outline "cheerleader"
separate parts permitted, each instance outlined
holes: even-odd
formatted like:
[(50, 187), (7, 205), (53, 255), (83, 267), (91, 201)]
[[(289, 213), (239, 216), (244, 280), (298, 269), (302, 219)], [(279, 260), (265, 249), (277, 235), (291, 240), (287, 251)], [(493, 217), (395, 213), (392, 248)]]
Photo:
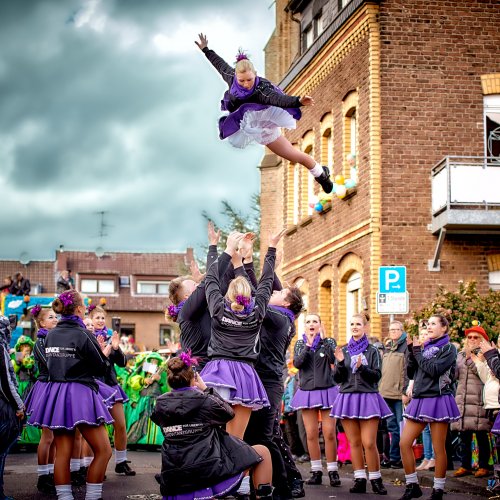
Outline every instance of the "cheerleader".
[(105, 323), (106, 319), (106, 311), (100, 306), (95, 306), (89, 305), (89, 317), (92, 321), (95, 335), (102, 350), (106, 355), (109, 362), (109, 366), (104, 376), (97, 379), (100, 393), (104, 395), (113, 419), (115, 455), (115, 472), (127, 476), (135, 476), (135, 471), (128, 465), (127, 454), (127, 434), (125, 414), (123, 406), (129, 399), (118, 382), (115, 366), (126, 367), (127, 360), (120, 347), (120, 338), (117, 332), (114, 331), (110, 339), (108, 335), (108, 330)]
[(102, 485), (107, 465), (112, 454), (111, 448), (104, 423), (111, 424), (113, 420), (103, 400), (98, 394), (98, 386), (94, 377), (100, 377), (106, 374), (109, 364), (94, 336), (85, 329), (83, 321), (86, 309), (80, 294), (74, 290), (70, 290), (58, 296), (52, 303), (53, 310), (61, 316), (59, 323), (48, 334), (45, 341), (45, 354), (50, 379), (43, 391), (37, 391), (37, 399), (31, 402), (32, 413), (29, 417), (29, 424), (51, 429), (54, 433), (54, 439), (56, 446), (56, 459), (54, 477), (58, 499), (63, 500), (73, 499), (70, 476), (70, 462), (74, 439), (75, 429), (79, 430), (92, 449), (94, 458), (89, 468), (87, 478), (86, 500), (96, 500), (102, 497)]
[(330, 416), (341, 419), (342, 425), (350, 445), (352, 462), (354, 474), (354, 484), (350, 489), (350, 493), (366, 493), (367, 478), (366, 479), (364, 454), (373, 492), (380, 495), (386, 495), (387, 491), (383, 484), (380, 469), (380, 459), (376, 443), (379, 421), (392, 415), (388, 406), (378, 392), (378, 383), (381, 377), (381, 357), (378, 349), (370, 344), (366, 335), (367, 319), (365, 315), (358, 314), (352, 317), (350, 322), (351, 338), (345, 348), (336, 347), (335, 354), (336, 362), (334, 378), (339, 385), (339, 394), (335, 400)]
[(333, 186), (328, 168), (319, 164), (309, 155), (296, 149), (280, 132), (280, 128), (295, 129), (297, 120), (301, 118), (300, 106), (313, 106), (314, 100), (309, 96), (288, 96), (266, 79), (258, 76), (254, 67), (245, 54), (239, 52), (234, 69), (212, 50), (208, 49), (208, 41), (205, 35), (199, 33), (199, 41), (195, 42), (229, 86), (221, 103), (221, 109), (229, 114), (219, 119), (219, 130), (221, 139), (227, 138), (234, 147), (243, 148), (254, 141), (268, 147), (272, 152), (293, 163), (299, 163), (308, 169), (326, 193), (331, 193)]
[[(35, 343), (33, 352), (35, 361), (38, 371), (38, 378), (29, 395), (26, 401), (27, 413), (30, 414), (32, 410), (31, 406), (31, 402), (38, 399), (36, 395), (38, 390), (43, 390), (43, 387), (48, 383), (49, 376), (45, 354), (45, 340), (48, 332), (56, 326), (58, 321), (56, 313), (50, 308), (43, 308), (39, 305), (35, 305), (31, 310), (31, 315), (34, 319), (37, 332), (37, 339)], [(53, 479), (55, 449), (53, 432), (49, 428), (43, 427), (41, 433), (41, 437), (39, 442), (37, 451), (38, 465), (38, 477), (37, 488), (41, 493), (55, 495), (54, 477)]]
[(433, 488), (430, 500), (442, 500), (446, 478), (447, 460), (445, 445), (449, 424), (461, 417), (453, 395), (453, 381), (455, 374), (457, 351), (448, 336), (448, 321), (442, 315), (434, 315), (429, 318), (427, 326), (428, 340), (422, 345), (417, 337), (408, 342), (408, 356), (407, 373), (409, 378), (414, 380), (413, 389), (413, 396), (403, 415), (406, 419), (401, 438), (400, 446), (406, 481), (405, 493), (400, 500), (407, 500), (422, 497), (422, 491), (419, 486), (415, 464), (415, 458), (412, 446), (429, 422), (435, 457), (435, 471)]
[(201, 377), (194, 370), (197, 361), (187, 353), (182, 352), (179, 357), (174, 357), (168, 361), (168, 381), (173, 391), (159, 397), (151, 419), (164, 430), (165, 439), (162, 448), (162, 468), (160, 478), (161, 492), (165, 500), (198, 500), (224, 497), (235, 492), (247, 470), (252, 469), (256, 498), (272, 498), (272, 467), (268, 450), (262, 446), (251, 447), (243, 441), (226, 433), (221, 427), (234, 417), (234, 410), (212, 389), (207, 387)]
[(316, 485), (322, 484), (323, 473), (319, 440), (319, 414), (321, 414), (322, 431), (325, 443), (325, 451), (327, 462), (327, 469), (331, 486), (337, 487), (341, 485), (337, 463), (336, 418), (328, 418), (338, 392), (331, 367), (335, 362), (335, 354), (336, 343), (333, 338), (323, 338), (321, 320), (319, 314), (308, 314), (305, 319), (305, 332), (295, 345), (293, 364), (299, 371), (299, 388), (292, 399), (290, 406), (293, 410), (302, 410), (302, 414), (307, 438), (307, 445), (311, 461), (311, 477), (305, 484)]

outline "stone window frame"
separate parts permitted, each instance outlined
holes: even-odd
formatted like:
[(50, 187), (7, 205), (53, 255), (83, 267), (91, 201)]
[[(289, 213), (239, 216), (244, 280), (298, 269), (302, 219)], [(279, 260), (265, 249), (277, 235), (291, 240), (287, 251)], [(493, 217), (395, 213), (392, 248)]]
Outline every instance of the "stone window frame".
[[(309, 207), (310, 200), (315, 193), (314, 184), (316, 184), (312, 176), (306, 168), (301, 165), (300, 168), (301, 168), (299, 178), (299, 191), (300, 195), (299, 204), (299, 220), (303, 220), (313, 215), (313, 208)], [(300, 143), (301, 145), (300, 150), (314, 158), (315, 154), (314, 153), (315, 135), (313, 130), (308, 130), (303, 135)]]
[(329, 264), (325, 264), (319, 269), (318, 298), (318, 311), (321, 317), (325, 332), (325, 337), (334, 337), (333, 331), (334, 327), (333, 300), (333, 267)]
[(343, 143), (342, 170), (341, 174), (348, 178), (350, 174), (350, 166), (347, 159), (349, 154), (353, 154), (352, 147), (353, 149), (352, 127), (355, 126), (354, 151), (355, 158), (358, 159), (359, 143), (359, 95), (357, 90), (350, 90), (342, 100)]

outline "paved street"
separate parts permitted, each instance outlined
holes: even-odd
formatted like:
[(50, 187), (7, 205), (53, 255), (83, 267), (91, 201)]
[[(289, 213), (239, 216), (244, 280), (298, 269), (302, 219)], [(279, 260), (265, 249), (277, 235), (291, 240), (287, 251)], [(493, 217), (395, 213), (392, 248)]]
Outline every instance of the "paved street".
[[(116, 500), (127, 499), (145, 499), (154, 500), (161, 499), (158, 486), (153, 476), (160, 470), (160, 452), (138, 450), (129, 452), (129, 458), (138, 474), (134, 477), (127, 477), (119, 476), (114, 473), (114, 460), (110, 462), (104, 487), (104, 498)], [(23, 452), (9, 455), (6, 466), (5, 477), (5, 492), (18, 500), (46, 500), (56, 498), (39, 494), (36, 489), (36, 454), (32, 452)], [(306, 499), (345, 499), (355, 497), (348, 491), (352, 481), (352, 471), (349, 466), (341, 469), (340, 473), (343, 483), (340, 488), (332, 488), (326, 485), (326, 477), (323, 478), (325, 484), (321, 486), (306, 486)], [(449, 477), (447, 484), (448, 493), (446, 500), (482, 498), (486, 496), (484, 489), (486, 481), (468, 477), (460, 480)], [(403, 494), (403, 486), (392, 484), (403, 477), (403, 470), (389, 470), (383, 472), (384, 481), (389, 491), (388, 499), (397, 499)], [(432, 473), (420, 474), (422, 484), (429, 487), (432, 483)], [(85, 487), (74, 488), (75, 499), (84, 500)], [(308, 477), (308, 467), (304, 463), (300, 467), (305, 477)], [(430, 489), (425, 487), (423, 500), (430, 494)], [(375, 497), (371, 494), (360, 498)]]

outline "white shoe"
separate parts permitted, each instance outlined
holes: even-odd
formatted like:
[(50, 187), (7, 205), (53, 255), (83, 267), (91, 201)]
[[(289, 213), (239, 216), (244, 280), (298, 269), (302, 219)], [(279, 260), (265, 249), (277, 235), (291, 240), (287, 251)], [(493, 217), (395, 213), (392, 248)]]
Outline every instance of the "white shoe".
[(430, 461), (430, 460), (424, 458), (420, 465), (417, 467), (416, 468), (417, 471), (425, 470), (427, 466)]

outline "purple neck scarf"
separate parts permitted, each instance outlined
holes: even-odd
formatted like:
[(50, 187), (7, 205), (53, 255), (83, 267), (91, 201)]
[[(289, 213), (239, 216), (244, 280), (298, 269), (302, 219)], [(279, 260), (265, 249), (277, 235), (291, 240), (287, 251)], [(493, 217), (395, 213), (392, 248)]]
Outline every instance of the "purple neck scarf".
[(108, 337), (108, 331), (107, 327), (103, 327), (102, 329), (98, 330), (94, 330), (94, 334), (96, 338), (101, 337), (103, 337), (105, 341)]
[(73, 321), (78, 323), (82, 328), (86, 329), (86, 326), (83, 321), (82, 318), (76, 315), (72, 315), (64, 316), (66, 315), (61, 315), (61, 320), (64, 321)]
[(168, 314), (173, 321), (177, 321), (178, 316), (182, 308), (186, 301), (186, 300), (179, 302), (179, 304), (177, 305), (172, 304), (168, 306), (167, 310)]
[(445, 335), (436, 339), (431, 339), (427, 341), (423, 345), (423, 349), (422, 354), (425, 359), (429, 359), (435, 356), (440, 349), (449, 343), (449, 335), (445, 333)]
[(236, 73), (230, 88), (230, 93), (235, 97), (240, 99), (244, 99), (250, 96), (255, 90), (255, 89), (259, 84), (260, 80), (258, 76), (256, 76), (254, 84), (251, 89), (246, 89), (237, 83)]
[[(311, 346), (310, 347), (311, 351), (315, 352), (318, 347), (320, 342), (321, 342), (321, 336), (319, 332), (314, 338)], [(306, 335), (304, 332), (303, 336), (303, 340), (308, 346), (308, 340)]]
[(288, 308), (280, 306), (272, 305), (267, 306), (271, 309), (275, 310), (287, 316), (290, 320), (293, 323), (296, 319), (294, 314)]
[(49, 331), (48, 330), (44, 328), (39, 328), (37, 332), (37, 338), (42, 338), (42, 339), (46, 337)]
[(243, 310), (239, 312), (232, 309), (231, 309), (230, 304), (226, 299), (225, 303), (225, 310), (230, 311), (236, 315), (247, 316), (252, 313), (253, 310), (255, 306), (255, 301), (254, 297), (252, 297), (250, 302), (248, 305), (244, 306)]
[(351, 357), (363, 353), (367, 348), (369, 344), (368, 338), (367, 338), (366, 334), (362, 334), (364, 335), (357, 341), (352, 337), (350, 339), (347, 346), (347, 349)]

